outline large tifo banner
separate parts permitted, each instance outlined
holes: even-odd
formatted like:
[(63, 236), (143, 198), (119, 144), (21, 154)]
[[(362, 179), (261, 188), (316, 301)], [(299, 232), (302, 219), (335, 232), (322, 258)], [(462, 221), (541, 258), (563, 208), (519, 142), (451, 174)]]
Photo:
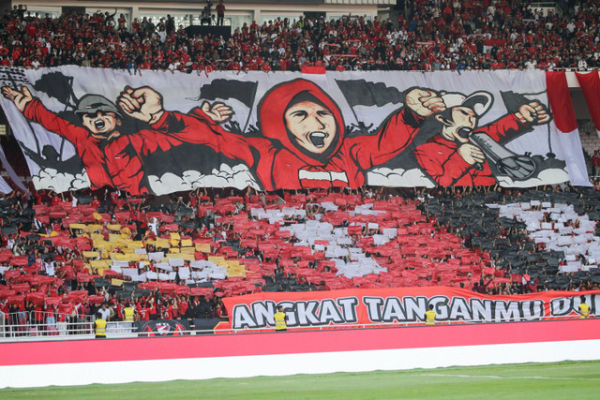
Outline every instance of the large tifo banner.
[(446, 287), (429, 287), (425, 288), (361, 289), (353, 289), (334, 291), (271, 293), (260, 293), (236, 297), (223, 298), (230, 320), (231, 328), (249, 330), (275, 328), (274, 315), (280, 305), (286, 314), (287, 327), (315, 327), (365, 324), (370, 325), (399, 325), (424, 322), (426, 312), (431, 304), (436, 314), (436, 322), (510, 322), (539, 320), (547, 318), (576, 317), (582, 294), (593, 315), (600, 310), (600, 291), (577, 292), (557, 291), (508, 296), (489, 296), (462, 289)]
[(35, 70), (0, 69), (4, 110), (25, 155), (37, 189), (49, 188), (59, 192), (77, 188), (111, 186), (128, 192), (161, 194), (204, 187), (254, 187), (264, 190), (371, 186), (500, 185), (508, 187), (524, 187), (565, 182), (589, 184), (578, 134), (559, 132), (549, 105), (545, 72), (540, 71), (406, 72), (334, 72), (318, 75), (287, 72), (253, 73), (214, 72), (208, 75), (145, 71), (142, 76), (132, 76), (125, 71), (68, 66)]

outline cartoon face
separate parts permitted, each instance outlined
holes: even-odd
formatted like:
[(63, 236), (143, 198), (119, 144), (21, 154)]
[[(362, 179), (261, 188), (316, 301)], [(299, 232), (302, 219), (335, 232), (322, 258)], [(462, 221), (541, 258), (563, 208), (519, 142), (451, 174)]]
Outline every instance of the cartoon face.
[(319, 104), (311, 101), (303, 101), (293, 105), (286, 110), (284, 117), (286, 126), (298, 145), (309, 152), (316, 154), (323, 154), (329, 149), (337, 134), (337, 128), (335, 119), (331, 111)]
[(82, 119), (83, 126), (89, 130), (93, 134), (103, 136), (108, 136), (108, 134), (114, 131), (121, 123), (119, 117), (113, 112), (106, 112), (98, 111), (95, 115), (91, 114), (83, 114)]
[(470, 135), (461, 134), (461, 132), (470, 132), (476, 127), (478, 119), (473, 109), (467, 107), (459, 106), (451, 108), (451, 119), (444, 118), (438, 115), (436, 118), (444, 125), (442, 132), (442, 136), (449, 140), (456, 141), (463, 143), (468, 142), (468, 136)]

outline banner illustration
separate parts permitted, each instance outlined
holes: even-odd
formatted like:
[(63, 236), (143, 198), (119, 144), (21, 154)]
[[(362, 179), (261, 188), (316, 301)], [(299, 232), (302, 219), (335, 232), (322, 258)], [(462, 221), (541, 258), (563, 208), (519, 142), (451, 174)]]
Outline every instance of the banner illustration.
[[(547, 99), (543, 71), (497, 71), (470, 73), (334, 73), (317, 76), (288, 73), (238, 75), (227, 72), (212, 73), (208, 78), (151, 71), (143, 77), (132, 77), (119, 71), (64, 67), (54, 69), (3, 71), (3, 106), (26, 157), (36, 188), (61, 191), (86, 187), (98, 188), (109, 186), (128, 192), (161, 194), (200, 187), (253, 187), (268, 191), (284, 189), (373, 186), (495, 185), (526, 187), (570, 181), (573, 171), (585, 171), (581, 149), (561, 147)], [(104, 86), (89, 83), (102, 74), (109, 78)]]

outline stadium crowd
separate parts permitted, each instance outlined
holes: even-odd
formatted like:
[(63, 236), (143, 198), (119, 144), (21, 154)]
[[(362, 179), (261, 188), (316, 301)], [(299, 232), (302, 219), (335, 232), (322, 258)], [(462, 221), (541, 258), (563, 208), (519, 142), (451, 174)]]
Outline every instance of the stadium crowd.
[(189, 35), (182, 26), (176, 27), (173, 18), (169, 15), (156, 21), (151, 18), (134, 19), (129, 27), (124, 15), (101, 13), (90, 15), (64, 14), (57, 18), (30, 15), (24, 8), (16, 8), (0, 20), (0, 65), (32, 68), (74, 64), (83, 66), (127, 69), (134, 74), (148, 69), (193, 72), (220, 70), (252, 71), (299, 70), (305, 65), (320, 66), (332, 70), (448, 70), (485, 69), (593, 69), (600, 65), (600, 33), (597, 22), (600, 16), (600, 6), (593, 0), (561, 1), (554, 11), (545, 16), (541, 11), (529, 7), (525, 0), (491, 0), (445, 1), (420, 0), (406, 3), (398, 18), (385, 20), (345, 17), (335, 20), (301, 18), (294, 22), (278, 18), (260, 25), (255, 22), (235, 29), (230, 38), (207, 35)]
[[(213, 189), (155, 197), (131, 197), (115, 191), (56, 194), (52, 192), (13, 193), (0, 199), (2, 222), (0, 260), (0, 308), (9, 324), (39, 323), (78, 322), (102, 309), (111, 320), (126, 320), (125, 309), (132, 306), (138, 321), (226, 317), (222, 297), (264, 291), (298, 291), (339, 289), (356, 287), (457, 286), (488, 294), (515, 294), (556, 289), (575, 290), (598, 289), (600, 278), (596, 264), (600, 214), (600, 192), (591, 188), (574, 188), (566, 185), (540, 190), (503, 189), (498, 187), (416, 189), (365, 188), (355, 191), (308, 191), (271, 194)], [(541, 221), (531, 221), (520, 209), (507, 216), (500, 206), (491, 208), (488, 204), (521, 204), (524, 212), (536, 211)]]
[[(364, 188), (354, 191), (308, 191), (271, 194), (213, 189), (159, 197), (133, 197), (113, 190), (59, 194), (44, 191), (14, 192), (0, 199), (0, 310), (8, 325), (78, 322), (99, 311), (109, 320), (127, 320), (125, 309), (134, 308), (136, 321), (224, 318), (223, 297), (263, 291), (295, 291), (414, 286), (456, 286), (488, 294), (514, 294), (556, 289), (575, 290), (599, 289), (600, 279), (597, 269), (600, 210), (600, 182), (594, 189), (558, 186), (541, 190), (502, 189), (497, 187), (414, 189)], [(124, 16), (107, 13), (88, 15), (67, 14), (56, 18), (33, 16), (21, 7), (3, 16), (0, 22), (0, 65), (33, 68), (67, 65), (126, 69), (135, 74), (147, 69), (207, 73), (213, 70), (299, 70), (305, 65), (322, 66), (331, 70), (421, 70), (598, 68), (600, 61), (599, 5), (593, 1), (561, 1), (555, 13), (544, 16), (521, 1), (422, 1), (408, 2), (396, 21), (368, 21), (363, 18), (276, 20), (235, 29), (231, 38), (190, 35), (169, 16), (156, 22), (146, 17), (128, 25)]]

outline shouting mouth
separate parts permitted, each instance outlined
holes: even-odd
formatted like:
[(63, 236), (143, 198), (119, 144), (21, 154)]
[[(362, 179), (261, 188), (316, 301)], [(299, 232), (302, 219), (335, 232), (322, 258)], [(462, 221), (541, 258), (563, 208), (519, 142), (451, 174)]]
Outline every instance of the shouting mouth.
[(314, 146), (318, 148), (323, 148), (325, 145), (325, 140), (328, 136), (328, 134), (324, 132), (318, 131), (316, 131), (309, 134), (309, 139)]
[(100, 120), (95, 120), (94, 123), (95, 128), (99, 131), (102, 131), (105, 127), (105, 122), (103, 120), (99, 119)]

